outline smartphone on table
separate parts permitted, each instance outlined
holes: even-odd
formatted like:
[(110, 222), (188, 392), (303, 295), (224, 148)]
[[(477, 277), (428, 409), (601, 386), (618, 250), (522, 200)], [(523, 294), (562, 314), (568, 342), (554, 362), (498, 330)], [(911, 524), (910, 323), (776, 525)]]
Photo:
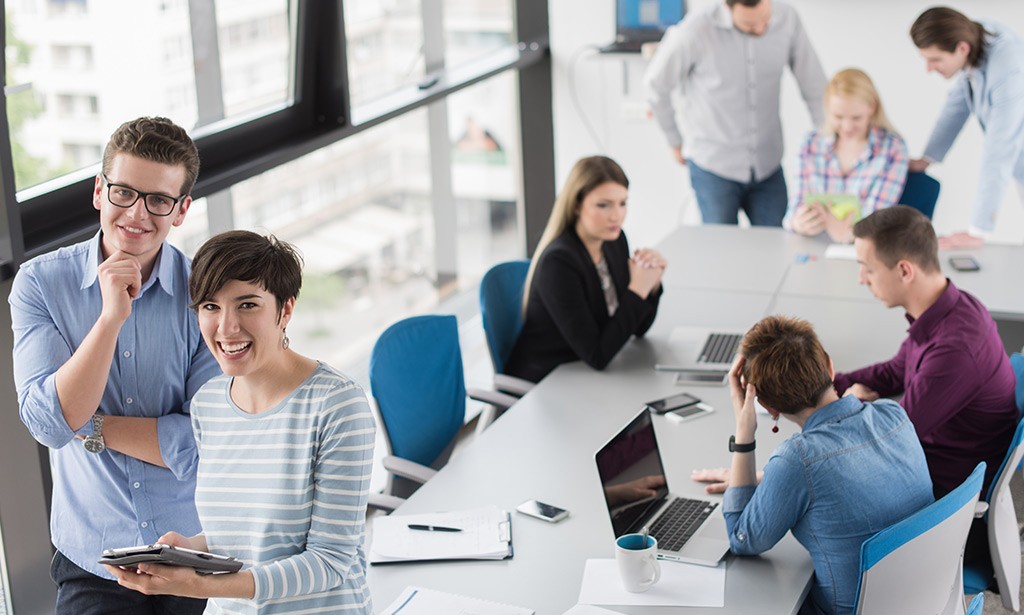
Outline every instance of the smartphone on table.
[(691, 394), (683, 392), (664, 398), (645, 403), (645, 405), (650, 411), (656, 414), (662, 414), (698, 404), (701, 400), (697, 397)]
[(570, 514), (567, 510), (559, 507), (541, 502), (537, 500), (529, 500), (519, 505), (516, 509), (519, 513), (553, 523), (560, 521), (566, 518)]

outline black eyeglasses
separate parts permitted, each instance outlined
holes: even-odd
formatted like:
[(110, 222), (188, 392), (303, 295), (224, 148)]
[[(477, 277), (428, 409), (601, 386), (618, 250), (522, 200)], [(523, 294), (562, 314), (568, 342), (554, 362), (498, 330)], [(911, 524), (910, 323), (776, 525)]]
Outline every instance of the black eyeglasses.
[(107, 194), (108, 200), (114, 205), (121, 208), (131, 208), (142, 197), (146, 209), (151, 215), (163, 217), (171, 214), (178, 203), (188, 195), (186, 194), (176, 197), (158, 193), (146, 193), (122, 184), (113, 183), (102, 173), (103, 178), (107, 183), (108, 187)]

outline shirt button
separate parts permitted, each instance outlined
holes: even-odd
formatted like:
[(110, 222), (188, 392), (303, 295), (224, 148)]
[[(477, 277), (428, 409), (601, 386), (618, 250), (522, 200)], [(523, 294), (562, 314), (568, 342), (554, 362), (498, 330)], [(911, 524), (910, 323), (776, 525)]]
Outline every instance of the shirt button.
[(140, 488), (141, 484), (140, 482), (134, 482), (132, 487), (137, 489)]
[(131, 352), (127, 350), (123, 352), (123, 356), (126, 358), (130, 358), (131, 356)]
[(133, 402), (133, 398), (129, 397), (125, 400), (127, 404), (132, 404)]
[(145, 521), (140, 524), (142, 528), (147, 528), (148, 526), (148, 522), (145, 522)]

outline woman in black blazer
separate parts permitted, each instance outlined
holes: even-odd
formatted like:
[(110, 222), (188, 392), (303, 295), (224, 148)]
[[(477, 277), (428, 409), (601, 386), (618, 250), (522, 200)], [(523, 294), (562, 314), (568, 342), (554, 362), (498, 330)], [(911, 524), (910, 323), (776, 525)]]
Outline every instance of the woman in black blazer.
[(607, 157), (595, 156), (579, 160), (571, 171), (565, 186), (557, 198), (547, 225), (533, 258), (524, 293), (524, 326), (506, 364), (505, 373), (536, 382), (562, 363), (582, 360), (595, 369), (602, 370), (633, 335), (643, 335), (653, 323), (661, 293), (661, 279), (666, 263), (660, 254), (651, 249), (641, 249), (631, 256), (626, 238), (621, 229), (626, 213), (628, 181), (619, 165)]

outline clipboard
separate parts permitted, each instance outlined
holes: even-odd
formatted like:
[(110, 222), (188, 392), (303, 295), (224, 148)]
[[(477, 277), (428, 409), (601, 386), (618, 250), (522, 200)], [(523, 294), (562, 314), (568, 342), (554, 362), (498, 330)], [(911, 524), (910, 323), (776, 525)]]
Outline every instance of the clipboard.
[(153, 563), (193, 568), (199, 574), (207, 575), (237, 572), (244, 564), (236, 558), (160, 544), (151, 545), (104, 550), (98, 563), (115, 566), (133, 567), (141, 563)]
[[(372, 542), (367, 556), (371, 565), (410, 562), (462, 560), (499, 560), (513, 558), (512, 533), (512, 522), (510, 513), (492, 506), (460, 511), (411, 515), (392, 515), (375, 519)], [(410, 525), (459, 528), (459, 531), (424, 531), (409, 529)]]

